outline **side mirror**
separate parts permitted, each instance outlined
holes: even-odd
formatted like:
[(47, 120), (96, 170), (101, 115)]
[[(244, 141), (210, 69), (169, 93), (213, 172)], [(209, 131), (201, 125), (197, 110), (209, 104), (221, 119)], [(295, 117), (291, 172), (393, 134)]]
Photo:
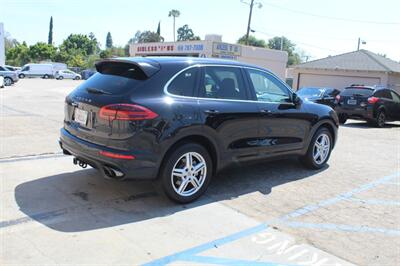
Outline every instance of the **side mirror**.
[(292, 96), (292, 101), (295, 105), (299, 105), (301, 102), (301, 98), (295, 93), (293, 93)]

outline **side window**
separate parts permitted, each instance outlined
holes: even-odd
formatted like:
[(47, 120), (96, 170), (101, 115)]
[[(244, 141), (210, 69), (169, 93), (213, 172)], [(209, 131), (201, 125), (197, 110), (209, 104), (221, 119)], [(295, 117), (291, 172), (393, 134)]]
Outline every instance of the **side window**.
[(193, 67), (181, 73), (176, 77), (173, 80), (169, 85), (167, 89), (168, 92), (172, 94), (183, 96), (194, 96), (194, 93), (197, 82), (198, 69), (197, 67)]
[(4, 68), (0, 66), (0, 71), (5, 71), (5, 69)]
[(274, 77), (264, 72), (259, 71), (255, 70), (247, 70), (258, 100), (259, 101), (268, 102), (281, 103), (290, 101), (291, 97), (289, 90)]
[(389, 90), (380, 90), (376, 92), (375, 95), (377, 97), (381, 98), (392, 99), (392, 98), (391, 94)]
[(27, 66), (25, 67), (20, 71), (28, 71), (31, 69), (29, 68), (31, 67)]
[(392, 97), (395, 102), (400, 103), (400, 99), (399, 95), (398, 95), (395, 93), (391, 91), (392, 92), (390, 92)]
[(236, 67), (226, 67), (208, 66), (204, 68), (204, 76), (202, 77), (201, 84), (200, 97), (225, 99), (248, 100), (245, 87), (241, 71), (241, 69)]

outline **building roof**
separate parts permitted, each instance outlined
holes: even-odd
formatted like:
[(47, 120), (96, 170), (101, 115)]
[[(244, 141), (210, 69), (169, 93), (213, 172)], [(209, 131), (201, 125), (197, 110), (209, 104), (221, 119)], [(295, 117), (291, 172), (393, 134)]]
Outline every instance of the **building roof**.
[(295, 68), (300, 69), (313, 69), (336, 70), (344, 70), (363, 71), (386, 72), (391, 72), (400, 73), (400, 64), (390, 59), (386, 58), (382, 56), (366, 50), (361, 50), (329, 57), (312, 61), (297, 65)]

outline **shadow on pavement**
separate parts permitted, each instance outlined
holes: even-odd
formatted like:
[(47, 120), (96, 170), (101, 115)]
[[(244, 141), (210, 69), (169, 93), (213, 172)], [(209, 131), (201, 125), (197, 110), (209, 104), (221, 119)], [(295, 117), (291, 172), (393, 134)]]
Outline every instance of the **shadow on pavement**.
[[(342, 125), (339, 126), (344, 127), (351, 128), (364, 129), (380, 129), (376, 127), (367, 123), (368, 122), (347, 122), (346, 124)], [(400, 128), (400, 124), (390, 123), (386, 123), (384, 128)]]
[[(173, 203), (155, 188), (154, 181), (130, 181), (120, 182), (101, 178), (95, 169), (82, 170), (45, 177), (18, 185), (15, 190), (15, 197), (20, 210), (30, 218), (39, 222), (55, 230), (65, 232), (75, 232), (93, 230), (142, 221), (153, 218), (167, 216), (187, 209), (196, 207), (258, 191), (265, 195), (269, 194), (272, 188), (289, 182), (293, 182), (317, 174), (318, 171), (305, 170), (296, 159), (254, 164), (243, 166), (237, 166), (221, 173), (215, 177), (206, 194), (194, 203), (183, 205)], [(319, 171), (324, 171), (327, 167)]]

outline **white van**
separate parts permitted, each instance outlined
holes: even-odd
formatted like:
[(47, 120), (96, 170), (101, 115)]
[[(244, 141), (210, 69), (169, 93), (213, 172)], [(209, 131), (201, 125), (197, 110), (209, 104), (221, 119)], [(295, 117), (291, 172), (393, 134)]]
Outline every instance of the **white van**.
[(53, 78), (56, 71), (60, 70), (67, 69), (67, 65), (60, 63), (48, 63), (44, 64), (25, 64), (19, 73), (19, 77), (21, 78), (30, 77), (39, 77), (47, 79), (48, 78)]

